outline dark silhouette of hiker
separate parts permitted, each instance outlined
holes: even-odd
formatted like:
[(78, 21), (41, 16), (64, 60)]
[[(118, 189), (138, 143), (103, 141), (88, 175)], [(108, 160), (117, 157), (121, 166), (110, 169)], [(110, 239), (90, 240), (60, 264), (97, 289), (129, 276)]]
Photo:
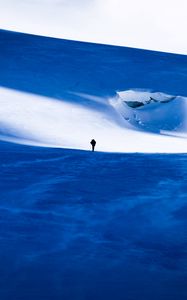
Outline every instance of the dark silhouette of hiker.
[(93, 138), (90, 143), (92, 146), (92, 151), (94, 151), (96, 143), (96, 142)]

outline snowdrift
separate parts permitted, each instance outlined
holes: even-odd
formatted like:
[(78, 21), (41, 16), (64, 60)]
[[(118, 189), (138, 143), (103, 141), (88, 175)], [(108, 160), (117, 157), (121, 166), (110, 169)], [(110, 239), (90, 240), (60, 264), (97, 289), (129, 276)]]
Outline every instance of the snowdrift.
[[(117, 94), (116, 97), (108, 99), (106, 98), (100, 99), (92, 97), (88, 95), (82, 95), (86, 100), (94, 102), (94, 110), (87, 105), (82, 106), (64, 101), (60, 101), (48, 98), (30, 95), (1, 88), (0, 93), (0, 103), (1, 107), (0, 116), (1, 122), (0, 139), (23, 144), (80, 149), (89, 149), (89, 143), (92, 137), (97, 140), (97, 150), (103, 151), (136, 152), (185, 152), (187, 144), (186, 135), (186, 123), (187, 103), (185, 98), (181, 97), (175, 97), (158, 93), (127, 91)], [(149, 100), (151, 94), (156, 100)], [(99, 106), (103, 103), (103, 109)]]
[(117, 92), (118, 96), (115, 100), (111, 102), (119, 113), (123, 116), (124, 120), (128, 121), (135, 128), (139, 130), (161, 134), (173, 135), (187, 137), (187, 126), (186, 122), (187, 104), (187, 98), (183, 97), (169, 95), (159, 92), (141, 91), (131, 90), (121, 92)]

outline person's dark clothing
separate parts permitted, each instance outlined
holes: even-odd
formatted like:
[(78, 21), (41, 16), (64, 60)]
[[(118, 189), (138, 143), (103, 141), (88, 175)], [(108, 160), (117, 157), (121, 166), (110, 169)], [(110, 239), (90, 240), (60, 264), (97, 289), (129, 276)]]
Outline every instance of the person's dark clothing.
[(92, 151), (94, 151), (96, 143), (96, 142), (93, 138), (90, 143), (92, 146)]

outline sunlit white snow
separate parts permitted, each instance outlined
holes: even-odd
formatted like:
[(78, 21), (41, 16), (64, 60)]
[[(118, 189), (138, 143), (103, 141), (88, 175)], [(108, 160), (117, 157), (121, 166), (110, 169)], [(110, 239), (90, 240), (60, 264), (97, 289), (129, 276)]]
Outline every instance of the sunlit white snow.
[[(185, 117), (187, 112), (187, 103), (185, 98), (176, 97), (177, 99), (165, 104), (155, 103), (159, 107), (154, 107), (155, 104), (149, 104), (150, 108), (153, 105), (152, 109), (142, 108), (134, 109), (130, 108), (117, 96), (113, 99), (102, 99), (105, 104), (105, 109), (97, 108), (97, 97), (95, 103), (95, 110), (87, 106), (74, 104), (66, 101), (60, 101), (49, 98), (19, 92), (3, 88), (0, 88), (0, 104), (1, 140), (7, 140), (20, 143), (34, 145), (40, 145), (52, 147), (59, 147), (79, 149), (91, 149), (89, 143), (92, 138), (96, 139), (97, 143), (96, 149), (100, 151), (133, 152), (164, 152), (168, 153), (177, 152), (186, 152), (187, 148), (187, 139), (174, 136), (177, 134), (173, 128), (167, 132), (153, 132), (140, 124), (139, 119), (143, 122), (153, 125), (165, 117), (171, 125), (176, 116), (182, 118), (176, 122), (183, 124), (179, 126), (181, 132), (185, 135), (186, 131)], [(127, 113), (131, 116), (136, 113), (135, 122), (131, 122), (125, 115)], [(94, 101), (95, 97), (87, 95), (81, 95), (90, 99), (90, 101)], [(149, 92), (143, 95), (149, 95)], [(164, 106), (169, 108), (165, 110)]]
[(186, 119), (187, 107), (187, 98), (183, 97), (168, 95), (163, 93), (157, 92), (145, 91), (131, 90), (122, 92), (118, 92), (118, 97), (112, 102), (116, 109), (123, 117), (126, 120), (135, 127), (140, 130), (151, 132), (159, 133), (163, 134), (167, 132), (168, 135), (185, 136), (187, 137), (187, 123)]

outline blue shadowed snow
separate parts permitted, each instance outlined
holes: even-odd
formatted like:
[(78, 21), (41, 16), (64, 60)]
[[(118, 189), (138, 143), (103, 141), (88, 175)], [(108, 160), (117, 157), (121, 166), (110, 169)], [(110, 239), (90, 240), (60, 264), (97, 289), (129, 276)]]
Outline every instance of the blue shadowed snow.
[(187, 96), (187, 56), (135, 49), (125, 47), (121, 47), (93, 44), (31, 35), (0, 30), (0, 71), (0, 86), (59, 99), (65, 99), (85, 104), (86, 100), (68, 93), (85, 93), (97, 96), (113, 96), (117, 90), (127, 90), (130, 88), (151, 89), (174, 95)]
[(1, 143), (1, 165), (0, 236), (1, 241), (0, 254), (1, 269), (0, 286), (0, 299), (34, 300), (84, 300), (107, 299), (128, 300), (137, 299), (148, 300), (152, 299), (167, 300), (185, 300), (187, 296), (187, 262), (186, 258), (187, 244), (186, 226), (187, 222), (187, 206), (186, 202), (187, 192), (186, 178), (187, 174), (187, 155), (106, 154), (102, 153), (71, 150), (65, 150), (31, 147), (6, 143)]

